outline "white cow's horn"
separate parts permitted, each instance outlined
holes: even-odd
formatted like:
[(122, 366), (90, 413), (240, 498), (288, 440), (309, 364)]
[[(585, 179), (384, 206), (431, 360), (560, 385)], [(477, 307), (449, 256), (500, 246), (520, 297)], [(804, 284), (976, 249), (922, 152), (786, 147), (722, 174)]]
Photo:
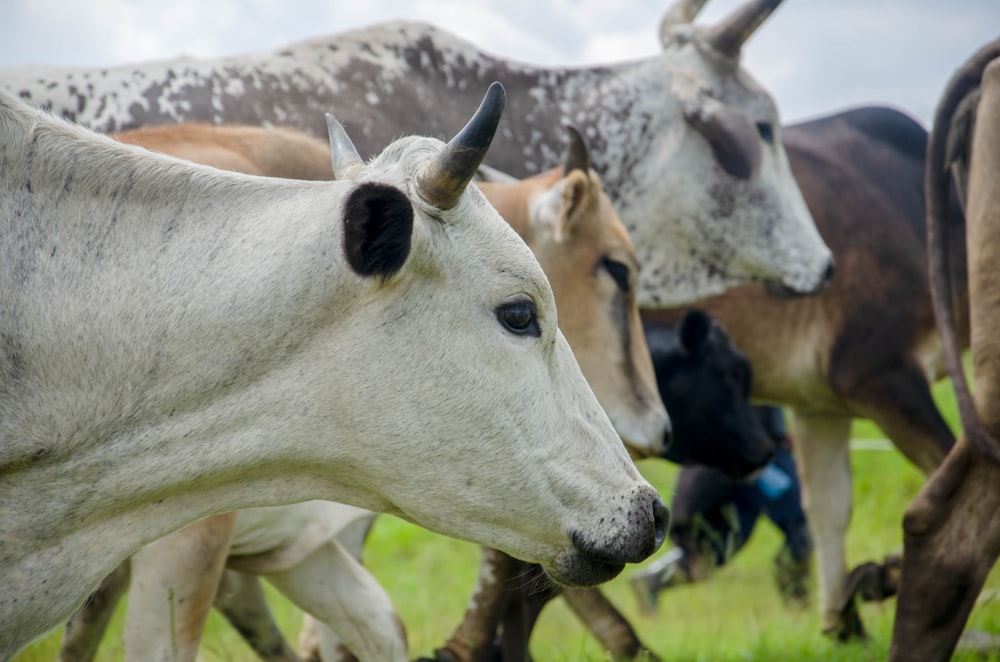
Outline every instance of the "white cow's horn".
[(505, 90), (499, 82), (493, 82), (489, 88), (478, 110), (465, 126), (442, 150), (436, 158), (429, 162), (418, 178), (417, 192), (427, 202), (441, 209), (449, 209), (455, 206), (484, 159), (497, 128), (505, 103)]
[(728, 17), (710, 29), (705, 36), (706, 41), (722, 54), (732, 57), (738, 56), (742, 45), (781, 2), (781, 0), (752, 0), (731, 13)]
[(333, 117), (330, 113), (326, 113), (326, 118), (330, 143), (334, 179), (348, 179), (348, 170), (358, 166), (363, 166), (363, 162), (356, 148), (340, 122)]

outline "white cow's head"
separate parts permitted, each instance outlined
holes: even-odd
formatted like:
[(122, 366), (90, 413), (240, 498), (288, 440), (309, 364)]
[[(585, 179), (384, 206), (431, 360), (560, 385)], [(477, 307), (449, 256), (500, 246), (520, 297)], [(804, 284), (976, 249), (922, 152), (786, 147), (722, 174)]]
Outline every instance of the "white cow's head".
[(557, 581), (587, 585), (609, 579), (626, 563), (645, 559), (661, 542), (666, 513), (655, 492), (638, 473), (590, 388), (558, 327), (552, 289), (531, 251), (470, 182), (491, 141), (502, 106), (502, 88), (495, 83), (476, 116), (447, 146), (428, 138), (403, 138), (365, 166), (339, 123), (329, 118), (335, 178), (359, 182), (345, 205), (345, 253), (354, 272), (370, 283), (351, 344), (366, 358), (336, 377), (363, 416), (368, 446), (362, 458), (346, 458), (354, 487), (377, 497), (372, 505), (443, 533), (476, 541), (542, 564)]
[[(637, 189), (675, 192), (669, 196), (643, 196), (646, 209), (622, 208), (622, 216), (669, 214), (676, 230), (668, 239), (643, 235), (643, 225), (628, 223), (643, 267), (641, 274), (641, 305), (652, 307), (674, 303), (663, 299), (669, 272), (685, 272), (686, 282), (678, 284), (678, 299), (686, 292), (716, 292), (746, 282), (761, 282), (778, 294), (806, 294), (820, 291), (832, 276), (833, 257), (818, 233), (791, 171), (782, 142), (778, 114), (772, 98), (739, 63), (742, 45), (781, 0), (752, 0), (715, 26), (696, 26), (691, 23), (705, 0), (682, 0), (663, 17), (660, 34), (665, 56), (671, 61), (671, 73), (655, 103), (675, 106), (675, 111), (652, 114), (652, 122), (663, 122), (663, 126), (650, 126), (647, 133), (660, 137), (648, 143), (649, 155), (635, 157), (646, 165), (641, 172), (635, 172)], [(663, 241), (672, 241), (669, 257), (656, 254)], [(690, 264), (668, 264), (680, 260)]]

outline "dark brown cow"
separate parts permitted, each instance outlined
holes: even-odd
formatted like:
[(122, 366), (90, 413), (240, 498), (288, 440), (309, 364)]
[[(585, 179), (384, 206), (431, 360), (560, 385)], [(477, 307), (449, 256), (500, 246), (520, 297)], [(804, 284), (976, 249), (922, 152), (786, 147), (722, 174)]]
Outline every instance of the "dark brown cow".
[[(1000, 552), (1000, 520), (995, 516), (1000, 504), (1000, 411), (996, 405), (1000, 391), (1000, 335), (996, 334), (1000, 281), (995, 263), (1000, 244), (1000, 39), (982, 48), (951, 78), (939, 105), (928, 150), (927, 169), (928, 231), (936, 313), (965, 430), (955, 447), (908, 508), (904, 522), (904, 556), (900, 591), (889, 659), (894, 662), (949, 661), (977, 597)], [(961, 182), (967, 179), (968, 249), (968, 287), (975, 400), (971, 397), (963, 372), (953, 317), (952, 294), (959, 290), (951, 280), (941, 216), (947, 194), (948, 174), (955, 164)], [(970, 139), (967, 121), (956, 132), (954, 118), (967, 116), (979, 95)]]
[[(868, 106), (784, 128), (784, 141), (794, 173), (822, 235), (835, 254), (839, 272), (827, 290), (814, 297), (791, 299), (773, 298), (758, 287), (741, 288), (697, 304), (718, 317), (755, 367), (754, 396), (758, 400), (782, 403), (790, 408), (804, 499), (817, 552), (822, 629), (840, 638), (863, 635), (864, 629), (844, 588), (847, 576), (844, 543), (851, 512), (851, 479), (848, 441), (853, 417), (871, 418), (916, 466), (929, 473), (942, 461), (955, 438), (934, 404), (928, 383), (944, 375), (931, 303), (926, 258), (923, 183), (926, 131), (907, 116), (889, 109)], [(964, 291), (964, 247), (953, 242), (952, 272), (957, 291)], [(948, 236), (961, 237), (964, 232), (961, 213), (955, 207), (946, 227)], [(956, 298), (961, 338), (966, 338), (965, 297)], [(644, 320), (671, 318), (678, 312), (645, 310)]]

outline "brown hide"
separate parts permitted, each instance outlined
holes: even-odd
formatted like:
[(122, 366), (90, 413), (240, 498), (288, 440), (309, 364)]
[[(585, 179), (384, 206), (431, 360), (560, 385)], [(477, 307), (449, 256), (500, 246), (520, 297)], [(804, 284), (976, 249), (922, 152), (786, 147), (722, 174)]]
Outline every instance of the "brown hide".
[[(929, 382), (944, 376), (929, 289), (924, 214), (923, 181), (926, 132), (906, 116), (885, 108), (863, 108), (784, 128), (783, 139), (795, 175), (822, 237), (834, 252), (837, 268), (831, 283), (820, 295), (798, 298), (778, 298), (757, 287), (739, 288), (697, 304), (717, 317), (754, 367), (753, 398), (790, 407), (804, 498), (817, 546), (824, 631), (843, 639), (864, 634), (855, 612), (843, 612), (844, 596), (840, 595), (847, 573), (839, 551), (829, 546), (850, 517), (851, 499), (847, 449), (851, 418), (870, 417), (914, 465), (929, 473), (941, 463), (955, 439), (932, 399)], [(956, 291), (964, 293), (964, 226), (957, 205), (949, 216), (947, 232), (950, 237), (951, 262)], [(961, 338), (967, 338), (967, 304), (964, 296), (955, 298)], [(642, 310), (644, 320), (676, 319), (681, 311)], [(847, 480), (830, 478), (830, 462), (835, 463)]]
[(1000, 245), (1000, 39), (981, 49), (949, 82), (937, 111), (928, 160), (928, 193), (935, 293), (939, 306), (938, 322), (945, 342), (954, 338), (947, 301), (951, 288), (941, 267), (947, 267), (945, 251), (938, 250), (941, 185), (950, 164), (943, 159), (945, 136), (949, 132), (956, 107), (982, 79), (971, 144), (967, 194), (969, 291), (972, 357), (974, 373), (974, 404), (964, 382), (957, 343), (951, 342), (949, 365), (963, 417), (964, 433), (955, 448), (910, 505), (904, 520), (904, 561), (889, 659), (894, 662), (946, 662), (952, 655), (976, 599), (1000, 552), (1000, 520), (996, 516), (1000, 503), (1000, 411), (996, 406), (1000, 392), (1000, 336), (996, 332), (1000, 310), (1000, 275), (995, 264)]
[[(929, 401), (926, 379), (943, 376), (935, 349), (935, 330), (928, 283), (922, 201), (923, 143), (911, 147), (922, 155), (903, 153), (891, 142), (857, 129), (866, 114), (879, 115), (893, 111), (866, 109), (784, 128), (784, 140), (794, 173), (825, 241), (831, 246), (837, 261), (837, 271), (829, 287), (817, 296), (781, 299), (753, 286), (739, 288), (699, 303), (698, 307), (718, 317), (735, 343), (747, 355), (754, 369), (754, 399), (776, 401), (800, 410), (873, 418), (915, 464), (928, 472), (939, 464), (951, 443), (951, 435), (940, 416), (920, 411)], [(642, 310), (643, 320), (679, 319), (679, 311)], [(894, 393), (905, 386), (905, 394)]]
[[(696, 305), (719, 317), (733, 341), (749, 357), (754, 369), (753, 394), (758, 400), (776, 401), (803, 412), (817, 412), (847, 420), (860, 416), (873, 418), (915, 464), (929, 472), (940, 463), (955, 439), (932, 400), (928, 381), (942, 376), (928, 280), (923, 197), (925, 131), (905, 115), (883, 108), (866, 108), (783, 128), (783, 137), (794, 173), (823, 238), (835, 253), (838, 271), (824, 293), (807, 298), (778, 298), (757, 287), (741, 287)], [(524, 656), (531, 627), (523, 638), (510, 633), (524, 631), (524, 608), (495, 586), (476, 594), (478, 603), (434, 659), (441, 660), (487, 660), (493, 650), (496, 614), (485, 615), (490, 609), (505, 611), (503, 651), (521, 650)], [(577, 611), (604, 647), (616, 657), (631, 659), (645, 648), (621, 614), (597, 591), (576, 595), (576, 588), (562, 592), (570, 604), (582, 603)], [(948, 229), (954, 237), (952, 263), (958, 290), (964, 292), (964, 228), (959, 210), (952, 209)], [(857, 635), (861, 626), (855, 613), (830, 609), (839, 621), (829, 629), (836, 636)], [(684, 310), (643, 310), (644, 320), (677, 322)], [(956, 304), (962, 329), (967, 329), (965, 297)], [(544, 594), (532, 600), (545, 603), (552, 595)], [(839, 595), (831, 595), (836, 605), (842, 604)], [(809, 438), (798, 438), (798, 444), (809, 444)], [(840, 496), (850, 503), (850, 493)], [(528, 611), (537, 615), (537, 604)]]
[(203, 124), (183, 124), (169, 126), (143, 128), (114, 135), (118, 141), (143, 147), (218, 168), (251, 174), (292, 179), (315, 180), (330, 180), (333, 176), (330, 151), (326, 143), (295, 130), (280, 128), (266, 128), (232, 125), (222, 126)]

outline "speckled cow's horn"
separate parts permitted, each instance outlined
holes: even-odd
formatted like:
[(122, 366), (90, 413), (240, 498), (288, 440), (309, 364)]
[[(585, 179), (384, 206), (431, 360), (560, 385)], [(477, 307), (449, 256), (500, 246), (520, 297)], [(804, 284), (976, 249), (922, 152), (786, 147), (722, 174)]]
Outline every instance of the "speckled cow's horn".
[(334, 179), (347, 179), (348, 171), (357, 166), (363, 166), (363, 162), (356, 148), (340, 122), (327, 112), (326, 118), (330, 143)]
[(422, 199), (441, 209), (449, 209), (455, 206), (484, 159), (497, 128), (505, 103), (505, 90), (499, 82), (494, 82), (490, 86), (479, 108), (462, 130), (445, 146), (436, 158), (429, 162), (418, 178), (417, 189)]
[(692, 22), (705, 4), (707, 0), (679, 0), (668, 9), (661, 20), (659, 31), (660, 39), (662, 44), (665, 45), (669, 42), (669, 32), (671, 28), (677, 25), (688, 24)]
[(738, 56), (742, 45), (781, 2), (781, 0), (752, 0), (733, 12), (726, 18), (714, 26), (706, 33), (705, 38), (716, 50), (725, 55), (732, 57)]

